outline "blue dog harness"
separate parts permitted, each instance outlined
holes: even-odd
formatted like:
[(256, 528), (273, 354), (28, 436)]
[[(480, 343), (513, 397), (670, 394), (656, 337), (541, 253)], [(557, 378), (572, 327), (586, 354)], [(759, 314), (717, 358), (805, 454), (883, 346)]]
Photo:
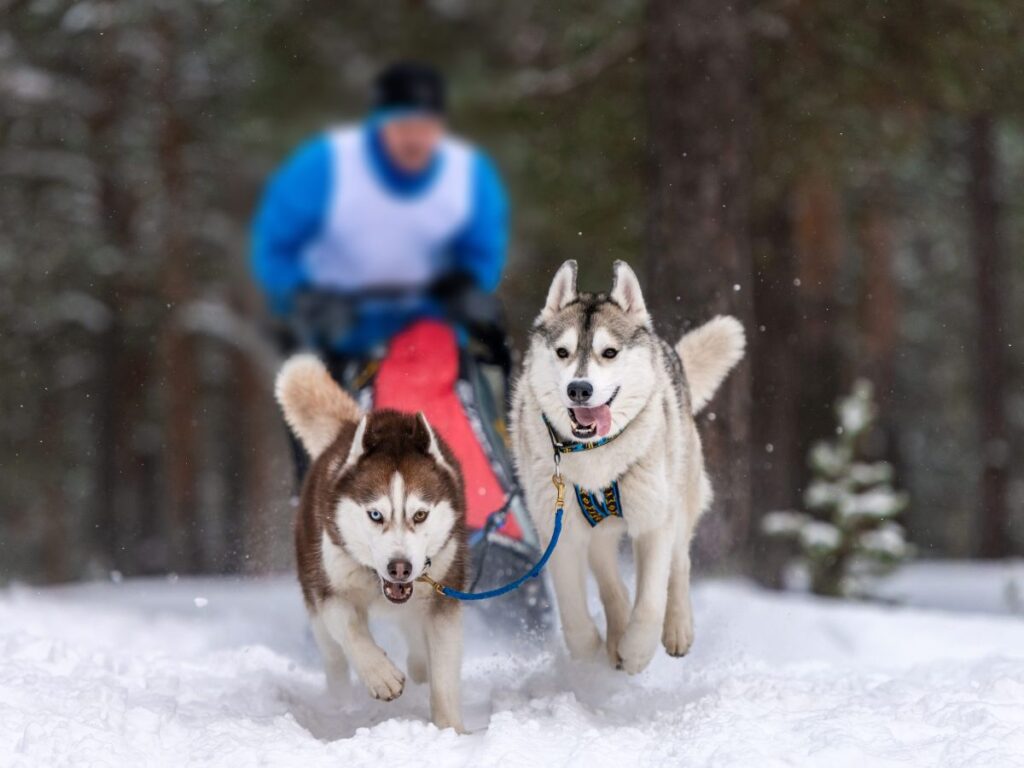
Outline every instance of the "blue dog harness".
[(583, 515), (591, 527), (595, 527), (609, 517), (614, 516), (623, 517), (618, 482), (614, 480), (610, 486), (602, 490), (599, 494), (583, 489), (579, 485), (575, 486), (576, 497)]

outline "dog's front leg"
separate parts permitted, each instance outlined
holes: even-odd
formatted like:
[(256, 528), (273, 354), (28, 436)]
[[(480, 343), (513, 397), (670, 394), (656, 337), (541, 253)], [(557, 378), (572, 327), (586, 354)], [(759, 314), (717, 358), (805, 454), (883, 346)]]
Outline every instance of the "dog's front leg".
[(550, 563), (552, 578), (565, 640), (572, 657), (581, 660), (591, 660), (599, 654), (602, 642), (601, 637), (587, 606), (585, 568), (587, 553), (581, 544), (565, 538), (553, 555)]
[(341, 645), (361, 680), (374, 698), (390, 701), (400, 696), (404, 688), (405, 678), (401, 671), (397, 669), (384, 652), (374, 641), (369, 630), (366, 610), (338, 598), (327, 598), (321, 609), (321, 615), (325, 626), (333, 638)]
[(348, 664), (344, 649), (328, 630), (320, 613), (314, 612), (310, 616), (313, 634), (324, 662), (327, 685), (328, 690), (334, 693), (345, 693), (349, 688)]
[(628, 591), (620, 576), (618, 556), (621, 531), (613, 520), (600, 525), (592, 532), (589, 550), (589, 562), (596, 579), (606, 618), (606, 647), (608, 658), (613, 665), (618, 664), (618, 646), (629, 620), (631, 607)]
[(669, 574), (674, 541), (674, 536), (667, 536), (660, 528), (641, 533), (635, 540), (637, 572), (637, 591), (636, 600), (631, 617), (618, 647), (619, 666), (628, 673), (635, 674), (645, 669), (651, 660), (660, 640), (666, 609)]
[(461, 714), (461, 698), (460, 689), (463, 635), (462, 630), (462, 612), (460, 606), (450, 604), (439, 607), (432, 606), (428, 611), (425, 630), (427, 646), (432, 721), (439, 728), (453, 728), (460, 733), (464, 732)]

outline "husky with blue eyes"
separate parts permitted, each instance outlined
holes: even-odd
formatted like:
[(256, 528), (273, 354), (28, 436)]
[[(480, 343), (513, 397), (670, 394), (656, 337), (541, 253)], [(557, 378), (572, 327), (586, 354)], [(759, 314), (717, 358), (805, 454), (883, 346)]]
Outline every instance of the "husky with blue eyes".
[[(575, 261), (568, 261), (556, 272), (544, 306), (535, 323), (514, 395), (511, 421), (514, 454), (530, 513), (543, 539), (553, 533), (554, 499), (551, 484), (554, 454), (568, 491), (562, 535), (550, 565), (564, 636), (573, 657), (592, 658), (604, 646), (611, 663), (629, 673), (638, 673), (650, 663), (660, 641), (671, 656), (685, 655), (694, 639), (689, 589), (690, 543), (698, 519), (710, 504), (711, 494), (694, 415), (707, 403), (732, 367), (742, 358), (745, 344), (742, 326), (733, 317), (718, 317), (689, 333), (673, 346), (655, 334), (636, 275), (626, 263), (616, 261), (612, 288), (607, 294), (577, 291)], [(618, 547), (624, 533), (633, 541), (637, 570), (636, 597), (633, 604), (619, 574)], [(607, 623), (604, 642), (587, 608), (586, 568), (588, 564), (597, 581)]]
[(402, 693), (406, 678), (373, 639), (368, 626), (368, 612), (381, 609), (398, 619), (409, 645), (408, 673), (415, 682), (430, 682), (431, 718), (438, 727), (462, 730), (460, 695), (462, 628), (460, 604), (415, 581), (429, 568), (431, 577), (458, 590), (464, 587), (466, 555), (464, 487), (454, 455), (421, 414), (411, 415), (386, 410), (362, 415), (354, 401), (336, 384), (320, 361), (312, 355), (298, 355), (286, 363), (277, 377), (276, 395), (287, 422), (313, 460), (304, 483), (296, 524), (296, 548), (299, 577), (315, 637), (325, 662), (329, 687), (347, 685), (349, 663), (374, 698), (391, 701)]

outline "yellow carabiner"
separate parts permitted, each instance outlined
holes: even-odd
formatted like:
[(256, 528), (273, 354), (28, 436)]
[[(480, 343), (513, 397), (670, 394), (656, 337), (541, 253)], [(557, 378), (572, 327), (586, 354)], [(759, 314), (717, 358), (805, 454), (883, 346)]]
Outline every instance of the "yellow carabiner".
[(552, 476), (552, 481), (556, 489), (556, 508), (560, 509), (564, 508), (565, 485), (559, 472), (555, 472)]
[(416, 581), (426, 583), (432, 587), (438, 594), (444, 596), (443, 585), (436, 581), (426, 574), (425, 573), (416, 579)]

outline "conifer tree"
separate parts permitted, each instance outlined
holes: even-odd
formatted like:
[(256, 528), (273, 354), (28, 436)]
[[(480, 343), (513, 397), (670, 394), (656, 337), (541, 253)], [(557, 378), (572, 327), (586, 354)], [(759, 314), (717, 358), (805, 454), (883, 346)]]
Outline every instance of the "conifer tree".
[(816, 442), (808, 455), (813, 478), (804, 494), (805, 511), (776, 511), (765, 516), (762, 527), (767, 535), (794, 541), (797, 547), (797, 563), (808, 572), (811, 592), (828, 596), (856, 596), (864, 593), (864, 578), (883, 574), (908, 557), (911, 552), (903, 527), (895, 520), (908, 504), (908, 495), (893, 488), (893, 465), (884, 461), (867, 461), (863, 455), (863, 443), (878, 415), (871, 383), (862, 379), (855, 383), (851, 393), (837, 401), (838, 424), (835, 439)]

